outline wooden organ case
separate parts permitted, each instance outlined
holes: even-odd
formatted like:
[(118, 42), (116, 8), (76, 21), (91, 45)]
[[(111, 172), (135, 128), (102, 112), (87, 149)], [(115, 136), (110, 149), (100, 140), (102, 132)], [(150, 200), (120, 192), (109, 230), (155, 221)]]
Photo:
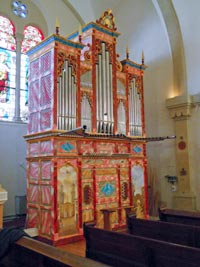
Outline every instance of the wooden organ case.
[(112, 208), (111, 221), (111, 228), (121, 227), (126, 224), (126, 208), (131, 207), (135, 209), (138, 217), (148, 217), (145, 139), (143, 89), (143, 76), (145, 68), (144, 62), (138, 64), (130, 60), (127, 52), (125, 60), (119, 61), (116, 52), (116, 41), (119, 34), (116, 29), (112, 12), (108, 9), (99, 20), (86, 25), (66, 38), (60, 36), (57, 28), (56, 32), (28, 52), (30, 63), (29, 88), (29, 112), (28, 133), (25, 137), (27, 144), (27, 227), (37, 227), (39, 231), (39, 236), (48, 240), (55, 245), (81, 238), (83, 222), (95, 220), (98, 226), (103, 227), (104, 211)]

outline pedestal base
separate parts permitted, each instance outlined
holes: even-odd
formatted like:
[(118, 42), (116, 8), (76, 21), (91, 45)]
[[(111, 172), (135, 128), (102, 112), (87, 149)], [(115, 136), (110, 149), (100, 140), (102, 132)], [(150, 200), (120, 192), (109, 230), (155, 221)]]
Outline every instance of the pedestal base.
[(176, 195), (174, 195), (173, 200), (173, 206), (175, 209), (188, 210), (196, 210), (196, 196), (194, 194), (190, 192), (191, 193), (176, 193)]

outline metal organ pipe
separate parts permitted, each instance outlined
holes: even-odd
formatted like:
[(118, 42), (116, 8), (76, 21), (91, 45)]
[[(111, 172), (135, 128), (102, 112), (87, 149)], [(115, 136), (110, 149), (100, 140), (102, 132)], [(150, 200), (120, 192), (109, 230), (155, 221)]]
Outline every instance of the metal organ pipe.
[(98, 72), (98, 81), (99, 79), (98, 88), (98, 92), (97, 101), (99, 104), (99, 108), (98, 106), (99, 110), (98, 112), (99, 116), (99, 126), (98, 128), (100, 133), (102, 131), (103, 121), (103, 92), (102, 87), (103, 89), (102, 80), (102, 56), (103, 55), (99, 54), (98, 59), (99, 59)]
[(133, 120), (134, 126), (134, 135), (137, 135), (137, 89), (135, 85), (135, 82), (134, 84), (133, 90), (134, 94), (134, 100), (133, 98), (134, 104), (134, 122)]
[(110, 102), (110, 108), (111, 120), (110, 129), (110, 133), (113, 133), (114, 126), (114, 122), (113, 107), (113, 88), (112, 73), (112, 65), (110, 62), (109, 67), (110, 83), (110, 95), (111, 93)]
[(142, 127), (141, 114), (142, 110), (141, 112), (141, 102), (140, 95), (138, 92), (138, 135), (142, 135)]
[(69, 130), (70, 130), (76, 127), (76, 87), (75, 78), (72, 74), (72, 68), (69, 64), (68, 60), (65, 60), (64, 65), (64, 69), (63, 67), (62, 73), (59, 78), (58, 95), (58, 129)]
[(96, 95), (97, 101), (96, 106), (97, 110), (97, 126), (98, 132), (108, 133), (112, 133), (113, 131), (113, 103), (112, 82), (112, 65), (110, 62), (110, 58), (109, 51), (106, 50), (106, 44), (102, 42), (102, 53), (98, 55), (98, 64), (96, 64)]
[[(96, 70), (95, 68), (96, 74), (96, 96), (97, 94), (96, 100), (97, 98), (96, 105), (96, 114), (97, 118), (96, 122), (97, 132), (99, 132), (99, 115), (100, 117), (99, 110), (99, 101), (98, 103), (99, 95), (99, 76), (98, 69), (99, 71), (98, 65), (99, 65), (97, 62), (95, 66)], [(81, 113), (82, 115), (82, 112)]]
[[(102, 104), (103, 112), (102, 116), (103, 120), (103, 126), (104, 126), (104, 114), (107, 113), (107, 109), (106, 94), (106, 67), (105, 50), (105, 43), (102, 43), (102, 87), (103, 91), (102, 98)], [(103, 128), (103, 132), (105, 131), (104, 127)]]
[(71, 113), (71, 67), (69, 67), (68, 72), (68, 83), (67, 98), (67, 112), (66, 116), (67, 120), (67, 129), (71, 129), (71, 124), (70, 126), (71, 120), (70, 121)]
[(62, 97), (62, 76), (59, 76), (58, 87), (58, 104), (57, 102), (58, 110), (58, 129), (62, 129), (63, 118), (62, 113), (62, 105), (61, 101)]
[(91, 109), (89, 101), (86, 95), (84, 95), (82, 99), (81, 106), (81, 111), (82, 117), (81, 124), (83, 125), (87, 125), (87, 131), (91, 131)]
[(137, 103), (136, 101), (137, 105), (136, 108), (137, 106), (137, 115), (136, 119), (137, 121), (136, 120), (137, 130), (137, 135), (140, 135), (141, 122), (140, 119), (141, 115), (140, 104), (140, 95), (137, 90), (137, 89), (136, 87), (137, 99)]
[(72, 129), (76, 128), (76, 87), (75, 78), (73, 75), (73, 81), (72, 85), (73, 83), (72, 94)]
[(130, 109), (129, 116), (129, 120), (130, 134), (133, 135), (140, 135), (142, 134), (141, 115), (141, 104), (140, 95), (137, 91), (137, 89), (135, 85), (135, 78), (131, 83), (131, 87), (129, 90), (129, 111)]
[(111, 95), (110, 80), (109, 63), (109, 51), (106, 51), (106, 97), (105, 101), (107, 102), (106, 107), (107, 105), (107, 112), (106, 110), (107, 117), (107, 121), (105, 123), (106, 128), (106, 132), (108, 132), (109, 134), (110, 122), (111, 119), (110, 114), (111, 116), (110, 111), (110, 101)]
[(100, 110), (100, 132), (102, 131), (103, 125), (103, 84), (102, 79), (103, 81), (102, 74), (102, 55), (99, 55), (100, 60), (99, 63), (99, 72), (100, 76), (99, 77), (100, 81), (99, 96), (99, 103), (100, 105), (99, 104)]
[(63, 119), (64, 121), (63, 126), (64, 128), (62, 129), (67, 129), (66, 126), (66, 113), (67, 107), (66, 108), (67, 103), (66, 100), (67, 88), (66, 81), (67, 83), (68, 67), (68, 61), (66, 60), (64, 65), (63, 76), (63, 88), (62, 86), (63, 94)]
[(134, 82), (131, 82), (131, 87), (129, 89), (129, 117), (130, 131), (130, 135), (133, 135), (132, 123), (133, 121), (133, 109), (132, 111), (133, 107), (133, 102), (132, 104), (133, 99), (132, 101), (133, 95), (133, 88), (132, 90), (133, 86), (132, 83)]

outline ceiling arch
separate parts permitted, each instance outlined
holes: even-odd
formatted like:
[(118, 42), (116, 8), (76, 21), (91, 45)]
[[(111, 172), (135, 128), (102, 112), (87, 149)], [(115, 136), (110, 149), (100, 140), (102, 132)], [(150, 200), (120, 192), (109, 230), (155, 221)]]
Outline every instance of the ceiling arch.
[[(173, 64), (174, 88), (174, 96), (176, 96), (184, 94), (187, 92), (187, 88), (186, 67), (185, 60), (184, 47), (182, 37), (182, 35), (179, 23), (173, 4), (171, 0), (164, 1), (160, 0), (152, 0), (157, 11), (161, 19), (164, 23), (164, 25), (166, 29), (167, 35), (170, 45), (171, 52)], [(159, 11), (158, 9), (160, 9), (160, 13)]]

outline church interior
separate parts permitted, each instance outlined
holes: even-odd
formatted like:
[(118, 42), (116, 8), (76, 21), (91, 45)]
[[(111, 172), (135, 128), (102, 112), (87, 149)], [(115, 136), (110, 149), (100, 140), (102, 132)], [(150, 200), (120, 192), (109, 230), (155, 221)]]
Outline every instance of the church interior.
[[(200, 142), (198, 138), (200, 112), (199, 112), (200, 100), (198, 65), (200, 39), (198, 33), (200, 22), (198, 14), (199, 2), (195, 0), (190, 1), (172, 0), (83, 0), (32, 0), (8, 1), (0, 0), (0, 146), (2, 151), (0, 159), (0, 229), (18, 218), (26, 228), (37, 232), (34, 243), (24, 236), (15, 243), (10, 259), (20, 253), (28, 257), (33, 250), (36, 254), (34, 264), (41, 262), (42, 266), (199, 266), (200, 260), (198, 253), (200, 233), (200, 207), (199, 150)], [(64, 249), (74, 256), (63, 256)], [(27, 262), (23, 261), (24, 266), (33, 266)], [(174, 251), (168, 259), (168, 251)], [(5, 262), (2, 266), (13, 266)], [(192, 264), (191, 257), (195, 259)]]

